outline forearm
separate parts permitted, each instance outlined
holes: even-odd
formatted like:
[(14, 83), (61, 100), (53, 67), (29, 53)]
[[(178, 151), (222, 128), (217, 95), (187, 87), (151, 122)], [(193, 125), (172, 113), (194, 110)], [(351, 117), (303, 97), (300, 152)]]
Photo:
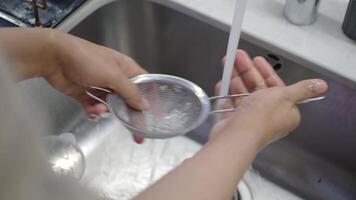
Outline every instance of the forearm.
[(248, 132), (233, 133), (224, 133), (210, 142), (199, 152), (192, 158), (187, 160), (174, 170), (138, 196), (135, 200), (164, 200), (168, 199), (173, 200), (179, 200), (183, 199), (188, 200), (229, 200), (237, 185), (255, 157), (259, 148), (257, 141), (253, 133)]
[(39, 76), (43, 76), (49, 70), (48, 68), (53, 65), (52, 63), (56, 61), (55, 56), (55, 46), (53, 42), (55, 39), (55, 31), (47, 29), (31, 28), (0, 28), (0, 50), (9, 64), (10, 68), (9, 70), (12, 74), (17, 80), (21, 80), (25, 79)]

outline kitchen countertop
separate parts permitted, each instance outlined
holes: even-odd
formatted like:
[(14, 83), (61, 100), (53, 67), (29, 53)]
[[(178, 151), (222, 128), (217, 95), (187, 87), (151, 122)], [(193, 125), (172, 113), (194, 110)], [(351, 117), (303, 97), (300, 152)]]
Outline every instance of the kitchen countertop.
[[(265, 48), (301, 64), (323, 73), (330, 73), (354, 82), (356, 81), (356, 52), (356, 42), (346, 37), (342, 32), (341, 27), (347, 7), (348, 1), (342, 0), (322, 1), (317, 22), (309, 26), (296, 26), (288, 22), (283, 15), (284, 0), (249, 0), (244, 20), (242, 38)], [(234, 5), (235, 0), (149, 0), (165, 5), (218, 27), (228, 32), (232, 21)], [(67, 31), (71, 29), (76, 23), (85, 17), (89, 11), (95, 10), (96, 8), (114, 0), (89, 0), (83, 7), (59, 27), (60, 30)]]
[[(342, 24), (349, 0), (339, 0), (321, 1), (319, 16), (317, 22), (309, 26), (297, 26), (289, 23), (283, 15), (283, 9), (285, 0), (248, 0), (247, 7), (243, 25), (243, 38), (251, 42), (268, 49), (315, 70), (328, 71), (355, 82), (356, 78), (356, 43), (344, 35), (341, 29)], [(177, 9), (228, 31), (232, 22), (234, 4), (235, 0), (153, 0), (155, 1)]]

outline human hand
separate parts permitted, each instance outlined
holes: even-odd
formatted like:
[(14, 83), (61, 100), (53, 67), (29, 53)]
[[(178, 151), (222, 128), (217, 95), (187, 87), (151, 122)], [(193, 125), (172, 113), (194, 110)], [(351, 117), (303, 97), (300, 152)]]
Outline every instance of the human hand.
[(57, 32), (56, 53), (56, 63), (47, 67), (45, 77), (50, 84), (60, 91), (67, 95), (72, 97), (80, 102), (85, 109), (88, 115), (93, 114), (98, 115), (107, 110), (105, 106), (89, 97), (84, 91), (91, 86), (97, 86), (111, 89), (123, 97), (128, 104), (134, 108), (141, 110), (146, 107), (145, 103), (141, 97), (136, 86), (128, 79), (146, 72), (133, 60), (133, 59), (112, 49), (107, 48), (70, 35)]
[[(139, 93), (137, 87), (128, 79), (135, 76), (146, 72), (131, 58), (114, 50), (92, 43), (68, 34), (62, 33), (52, 29), (38, 28), (0, 28), (0, 45), (6, 53), (8, 61), (12, 66), (10, 70), (18, 81), (19, 80), (36, 77), (43, 77), (55, 88), (65, 94), (77, 100), (84, 108), (88, 116), (99, 115), (108, 110), (105, 105), (90, 98), (85, 92), (90, 86), (96, 86), (110, 89), (122, 96), (129, 105), (136, 109), (141, 110), (146, 107), (145, 102)], [(136, 142), (142, 142), (142, 137), (136, 137)], [(107, 95), (102, 93), (94, 93), (100, 97)]]
[[(145, 109), (147, 106), (138, 91), (135, 85), (131, 82), (129, 78), (136, 76), (140, 74), (146, 73), (133, 59), (112, 49), (97, 45), (82, 39), (67, 34), (57, 33), (59, 42), (57, 46), (57, 64), (49, 68), (45, 77), (50, 84), (57, 89), (67, 95), (75, 99), (82, 104), (88, 116), (95, 116), (107, 111), (107, 107), (103, 104), (94, 100), (85, 93), (88, 87), (93, 86), (108, 88), (119, 94), (132, 107), (139, 110)], [(135, 136), (134, 138), (136, 142), (141, 143), (144, 137)], [(98, 96), (107, 95), (97, 91)]]
[[(236, 60), (233, 76), (230, 87), (230, 93), (234, 94), (237, 93), (254, 92), (251, 96), (242, 98), (233, 102), (238, 109), (237, 111), (228, 115), (221, 121), (216, 124), (213, 129), (211, 135), (211, 140), (225, 134), (237, 134), (236, 132), (243, 134), (247, 134), (246, 137), (256, 139), (256, 145), (261, 148), (274, 141), (284, 136), (288, 133), (296, 128), (300, 122), (301, 118), (299, 110), (295, 103), (309, 98), (321, 95), (327, 91), (327, 85), (324, 81), (315, 79), (311, 80), (302, 81), (290, 86), (286, 87), (283, 82), (274, 71), (268, 62), (263, 57), (257, 57), (252, 61), (244, 51), (239, 50)], [(219, 91), (221, 83), (218, 83), (216, 90)]]
[[(246, 93), (251, 93), (255, 91), (271, 87), (281, 87), (286, 85), (281, 78), (277, 75), (273, 68), (265, 58), (260, 56), (251, 59), (247, 52), (243, 50), (237, 50), (236, 55), (236, 59), (234, 65), (232, 76), (229, 88), (229, 94)], [(219, 103), (219, 109), (227, 109), (233, 107), (237, 107), (243, 98), (235, 98), (233, 102), (231, 99), (224, 100), (222, 104)], [(220, 80), (216, 85), (215, 90), (215, 94), (219, 95), (220, 90), (222, 82)], [(225, 117), (229, 117), (234, 113), (228, 112), (223, 114)], [(223, 57), (222, 64), (226, 61)]]

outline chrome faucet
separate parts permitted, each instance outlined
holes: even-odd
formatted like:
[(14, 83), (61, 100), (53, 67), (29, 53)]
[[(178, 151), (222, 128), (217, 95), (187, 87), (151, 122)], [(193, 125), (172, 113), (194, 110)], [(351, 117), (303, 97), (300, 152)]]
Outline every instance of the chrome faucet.
[(86, 2), (91, 0), (0, 0), (0, 18), (4, 19), (9, 22), (17, 26), (24, 27), (40, 26), (45, 27), (55, 27), (74, 11)]
[(26, 0), (27, 2), (32, 4), (33, 12), (34, 12), (35, 22), (35, 26), (41, 26), (42, 24), (40, 19), (39, 10), (40, 9), (47, 9), (48, 4), (47, 0), (42, 0), (42, 3), (38, 3), (37, 0)]
[(318, 8), (320, 4), (320, 0), (287, 0), (285, 6), (284, 10), (284, 14), (288, 21), (296, 25), (308, 25), (314, 23), (317, 19)]

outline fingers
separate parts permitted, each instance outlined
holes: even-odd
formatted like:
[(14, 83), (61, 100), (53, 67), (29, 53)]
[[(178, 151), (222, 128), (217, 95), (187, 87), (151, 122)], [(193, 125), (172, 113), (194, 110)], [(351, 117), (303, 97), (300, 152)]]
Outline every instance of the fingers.
[(144, 140), (144, 137), (139, 135), (135, 135), (133, 134), (132, 136), (134, 140), (137, 144), (142, 144)]
[[(232, 78), (230, 89), (230, 93), (240, 93), (251, 92), (268, 87), (283, 86), (285, 85), (281, 78), (277, 75), (272, 66), (262, 57), (257, 57), (252, 60), (247, 53), (243, 50), (238, 50), (237, 53)], [(224, 57), (223, 62), (226, 61)]]
[(237, 76), (233, 78), (232, 79), (230, 83), (230, 89), (229, 87), (230, 94), (243, 93), (248, 93), (249, 91), (249, 90), (246, 86), (244, 82), (241, 78), (240, 76)]
[(143, 74), (147, 73), (137, 62), (130, 57), (115, 51), (115, 55), (114, 56), (119, 66), (121, 66), (123, 69), (123, 73), (128, 77), (132, 77)]
[(273, 68), (268, 61), (264, 58), (259, 56), (259, 57), (254, 58), (253, 63), (254, 61), (255, 66), (265, 81), (268, 87), (285, 86), (285, 84), (279, 76), (278, 76)]
[(132, 107), (138, 110), (145, 110), (148, 106), (147, 102), (141, 96), (137, 87), (128, 77), (133, 77), (147, 72), (142, 68), (130, 57), (113, 50), (114, 57), (118, 66), (117, 71), (112, 78), (110, 82), (111, 88), (122, 97), (124, 98), (126, 103)]
[[(240, 77), (236, 76), (238, 77), (234, 77), (230, 82), (230, 86), (229, 90), (230, 94), (243, 93), (247, 93), (248, 91)], [(219, 95), (221, 89), (222, 83), (222, 81), (220, 81), (216, 84), (215, 89), (215, 94), (218, 95)]]
[(126, 103), (132, 107), (138, 110), (143, 110), (147, 108), (148, 106), (146, 102), (142, 97), (136, 85), (129, 79), (120, 71), (118, 69), (118, 71), (115, 76), (113, 76), (110, 82), (109, 87), (112, 89), (122, 97), (123, 97)]
[(243, 93), (252, 92), (256, 90), (265, 88), (268, 86), (267, 85), (263, 77), (260, 73), (256, 68), (255, 64), (244, 50), (238, 50), (237, 52), (233, 73), (230, 88), (230, 93), (234, 94), (237, 93)]
[[(243, 93), (247, 93), (248, 91), (248, 90), (245, 85), (238, 73), (237, 68), (237, 62), (235, 61), (233, 70), (232, 75), (232, 76), (229, 89), (230, 94)], [(216, 95), (219, 95), (219, 93), (221, 86), (221, 81), (216, 85), (218, 86), (219, 84), (219, 90), (214, 90), (217, 91), (219, 92), (216, 92)], [(225, 56), (222, 60), (222, 64), (224, 67), (225, 59), (226, 61), (226, 57)], [(238, 51), (235, 53), (238, 54)], [(236, 56), (237, 58), (237, 55)]]
[(88, 117), (94, 117), (99, 116), (104, 113), (108, 111), (107, 107), (104, 104), (100, 103), (92, 104), (89, 102), (86, 102), (82, 103), (82, 105), (83, 106)]
[(219, 81), (215, 86), (214, 92), (216, 96), (218, 96), (220, 92), (222, 83), (222, 81)]
[(252, 92), (256, 90), (266, 88), (267, 86), (265, 81), (263, 77), (260, 73), (256, 68), (254, 63), (246, 52), (242, 50), (238, 50), (236, 59), (235, 64), (235, 68), (242, 80), (245, 86), (248, 90), (248, 91)]
[(319, 96), (323, 94), (327, 91), (328, 87), (327, 83), (325, 81), (318, 79), (312, 79), (310, 80), (304, 80), (290, 86), (286, 87), (285, 91), (287, 96), (295, 103), (315, 97)]

